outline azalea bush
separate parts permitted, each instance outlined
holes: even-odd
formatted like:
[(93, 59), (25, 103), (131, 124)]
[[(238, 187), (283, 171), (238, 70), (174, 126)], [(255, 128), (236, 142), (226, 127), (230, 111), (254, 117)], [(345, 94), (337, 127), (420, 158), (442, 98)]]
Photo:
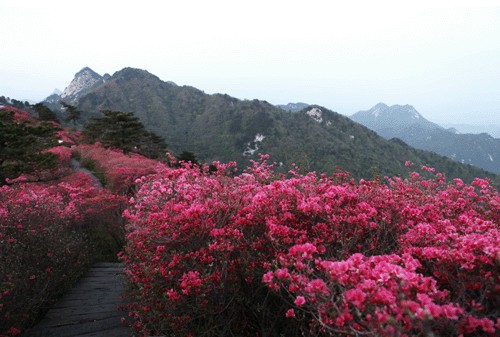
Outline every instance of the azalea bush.
[(13, 107), (14, 106), (6, 106), (2, 108), (0, 108), (0, 110), (13, 112), (14, 120), (19, 123), (26, 122), (39, 124), (39, 120), (34, 117), (27, 112), (21, 109)]
[(12, 179), (6, 178), (5, 180), (7, 184), (25, 183), (42, 182), (54, 182), (66, 176), (70, 175), (75, 172), (71, 167), (70, 162), (72, 155), (72, 149), (66, 146), (56, 146), (43, 151), (43, 153), (49, 153), (55, 155), (56, 159), (55, 164), (51, 168), (41, 169), (29, 172), (19, 172), (20, 175)]
[(11, 186), (1, 186), (0, 191), (0, 335), (16, 335), (24, 328), (33, 323), (44, 310), (86, 271), (88, 266), (103, 254), (107, 254), (108, 245), (100, 241), (104, 234), (118, 238), (123, 232), (119, 218), (120, 211), (123, 200), (108, 191), (94, 188), (89, 177), (81, 173), (74, 173), (53, 184), (18, 183)]
[(368, 257), (357, 253), (345, 260), (339, 261), (323, 260), (316, 256), (317, 248), (311, 244), (293, 246), (286, 257), (280, 260), (280, 268), (265, 274), (263, 280), (272, 289), (279, 290), (283, 288), (293, 300), (293, 305), (284, 315), (291, 319), (307, 319), (312, 324), (302, 327), (304, 333), (310, 335), (356, 335), (371, 334), (387, 336), (418, 335), (426, 336), (438, 332), (444, 335), (449, 335), (449, 321), (456, 321), (463, 311), (458, 305), (447, 303), (446, 298), (447, 292), (438, 290), (435, 280), (416, 272), (419, 262), (410, 256), (386, 255)]
[(152, 174), (156, 173), (163, 165), (157, 161), (145, 157), (136, 153), (132, 153), (124, 154), (122, 150), (104, 148), (99, 142), (94, 144), (80, 144), (73, 148), (74, 155), (86, 166), (98, 176), (105, 187), (116, 193), (122, 194), (133, 193), (133, 189), (136, 179)]
[(36, 121), (27, 113), (18, 109), (2, 108), (0, 111), (0, 186), (5, 184), (7, 179), (13, 179), (24, 173), (28, 172), (40, 180), (39, 173), (49, 171), (57, 165), (57, 157), (53, 154), (44, 151), (53, 146), (57, 143), (55, 133), (56, 130), (53, 125), (47, 122), (40, 122)]
[(342, 171), (332, 176), (291, 172), (277, 175), (265, 156), (241, 174), (234, 175), (235, 164), (214, 163), (215, 171), (190, 165), (164, 169), (155, 175), (138, 179), (135, 184), (141, 186), (125, 213), (128, 223), (127, 246), (122, 255), (130, 283), (130, 315), (136, 319), (135, 328), (143, 335), (207, 336), (354, 335), (494, 335), (500, 331), (499, 310), (500, 281), (499, 216), (500, 197), (487, 180), (476, 179), (470, 186), (459, 180), (448, 182), (443, 176), (426, 167), (403, 178), (369, 181), (355, 181)]
[(78, 144), (82, 142), (83, 138), (81, 131), (73, 131), (68, 129), (60, 128), (56, 133), (58, 140), (59, 143), (65, 145), (69, 145), (69, 146)]
[(35, 118), (25, 111), (10, 107), (0, 108), (0, 185), (16, 183), (16, 181), (31, 182), (54, 181), (63, 176), (71, 174), (70, 159), (73, 153), (69, 147), (79, 139), (79, 132), (72, 132), (62, 129), (58, 123), (51, 121), (40, 121)]

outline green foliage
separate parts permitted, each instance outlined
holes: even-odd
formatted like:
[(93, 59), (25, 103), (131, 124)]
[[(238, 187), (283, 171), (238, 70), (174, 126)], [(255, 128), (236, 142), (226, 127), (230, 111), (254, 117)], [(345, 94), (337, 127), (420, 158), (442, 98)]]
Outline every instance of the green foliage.
[(107, 186), (107, 181), (105, 173), (100, 169), (98, 163), (94, 160), (87, 158), (81, 158), (80, 161), (81, 166), (85, 168), (90, 171), (93, 175), (97, 177), (97, 178), (103, 187)]
[(165, 151), (166, 145), (162, 138), (151, 132), (147, 132), (141, 121), (131, 112), (125, 112), (110, 110), (103, 110), (104, 117), (100, 118), (93, 118), (91, 122), (84, 127), (83, 134), (90, 143), (100, 142), (106, 147), (122, 149), (125, 153), (135, 151), (152, 158), (157, 158)]
[(42, 103), (38, 103), (32, 106), (37, 113), (39, 119), (43, 121), (57, 121), (57, 117), (54, 111), (53, 111)]
[(15, 120), (13, 111), (5, 110), (0, 110), (0, 185), (4, 184), (6, 178), (15, 178), (24, 173), (31, 173), (38, 170), (53, 168), (57, 165), (57, 155), (50, 153), (44, 153), (43, 150), (51, 147), (57, 144), (54, 127), (50, 124), (41, 122), (39, 125), (34, 125), (26, 120), (21, 122)]
[[(407, 171), (404, 164), (407, 159), (418, 165), (428, 165), (446, 174), (448, 178), (460, 177), (468, 181), (475, 177), (496, 177), (485, 171), (450, 160), (430, 152), (417, 150), (399, 142), (386, 140), (367, 128), (323, 107), (311, 106), (294, 113), (285, 111), (264, 101), (254, 100), (241, 100), (222, 94), (208, 95), (195, 88), (184, 86), (178, 86), (163, 82), (153, 75), (135, 69), (125, 69), (116, 73), (102, 85), (78, 99), (78, 107), (86, 111), (95, 111), (101, 108), (134, 111), (147, 130), (152, 131), (165, 139), (171, 151), (179, 153), (185, 148), (197, 154), (199, 162), (223, 161), (237, 161), (240, 169), (246, 168), (250, 159), (258, 159), (259, 153), (270, 154), (270, 160), (277, 162), (285, 173), (295, 163), (304, 169), (331, 174), (336, 172), (337, 168), (350, 172), (356, 178), (371, 178), (374, 173), (381, 176), (404, 175)], [(314, 108), (320, 109), (324, 117), (320, 123), (306, 113)], [(255, 143), (257, 133), (265, 137), (261, 142)], [(259, 148), (252, 154), (245, 151), (249, 145), (251, 149)]]
[(162, 137), (155, 134), (156, 133), (146, 131), (143, 136), (141, 141), (141, 145), (139, 147), (139, 153), (149, 158), (156, 159), (164, 155), (166, 149), (166, 145)]
[(110, 228), (102, 227), (93, 227), (89, 229), (90, 241), (92, 242), (93, 254), (93, 262), (118, 262), (118, 258), (117, 255), (121, 250), (124, 244), (125, 239), (122, 231), (111, 231)]
[(81, 117), (81, 111), (78, 110), (77, 107), (74, 106), (61, 101), (61, 105), (64, 107), (67, 112), (67, 116), (64, 119), (65, 122), (72, 122), (74, 126), (75, 125), (77, 120), (79, 120)]
[(191, 162), (191, 164), (198, 165), (199, 165), (199, 163), (197, 159), (195, 154), (189, 151), (183, 150), (180, 154), (176, 156), (176, 160), (188, 163), (186, 162)]
[(25, 109), (30, 107), (30, 103), (27, 101), (23, 102), (19, 100), (8, 98), (10, 97), (0, 96), (0, 104), (13, 106), (13, 107), (21, 109)]

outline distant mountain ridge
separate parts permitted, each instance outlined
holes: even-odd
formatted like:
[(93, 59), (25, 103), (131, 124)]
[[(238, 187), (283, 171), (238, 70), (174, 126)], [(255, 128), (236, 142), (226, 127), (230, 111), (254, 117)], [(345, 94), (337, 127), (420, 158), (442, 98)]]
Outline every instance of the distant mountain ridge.
[(310, 106), (310, 104), (299, 102), (297, 103), (289, 103), (285, 105), (278, 105), (276, 106), (286, 111), (293, 112), (298, 112)]
[(379, 103), (370, 109), (365, 111), (360, 111), (351, 116), (351, 119), (368, 127), (371, 129), (375, 130), (384, 137), (386, 135), (378, 131), (387, 131), (388, 136), (392, 135), (394, 128), (411, 127), (429, 129), (443, 129), (442, 127), (425, 119), (412, 105), (394, 105), (390, 107), (383, 103)]
[(486, 133), (490, 135), (495, 138), (500, 138), (500, 124), (491, 124), (487, 125), (483, 124), (474, 124), (452, 123), (442, 123), (441, 125), (446, 128), (450, 128), (458, 131), (458, 133), (466, 133), (477, 134)]
[(201, 162), (224, 161), (237, 161), (241, 167), (246, 167), (251, 159), (258, 159), (258, 153), (269, 154), (271, 160), (286, 172), (294, 163), (307, 170), (313, 170), (330, 174), (336, 172), (337, 168), (351, 172), (356, 177), (370, 178), (374, 175), (399, 175), (409, 170), (403, 165), (407, 159), (419, 164), (430, 165), (452, 177), (460, 177), (467, 179), (477, 176), (493, 176), (484, 171), (454, 162), (441, 156), (412, 148), (397, 140), (387, 141), (367, 128), (323, 107), (312, 105), (293, 113), (261, 100), (242, 100), (223, 94), (209, 95), (198, 89), (188, 86), (178, 86), (171, 82), (162, 81), (156, 76), (144, 70), (132, 68), (124, 68), (97, 85), (81, 86), (82, 92), (72, 92), (72, 97), (77, 97), (76, 104), (85, 119), (104, 109), (109, 109), (135, 113), (148, 129), (163, 137), (171, 150), (177, 153), (186, 150), (194, 153)]
[(462, 134), (453, 128), (446, 129), (425, 119), (415, 108), (409, 105), (394, 105), (390, 107), (381, 102), (370, 109), (365, 111), (360, 111), (352, 115), (351, 119), (368, 127), (387, 139), (398, 138), (413, 147), (434, 152), (460, 162), (473, 165), (498, 174), (500, 173), (500, 140), (485, 133), (481, 134)]

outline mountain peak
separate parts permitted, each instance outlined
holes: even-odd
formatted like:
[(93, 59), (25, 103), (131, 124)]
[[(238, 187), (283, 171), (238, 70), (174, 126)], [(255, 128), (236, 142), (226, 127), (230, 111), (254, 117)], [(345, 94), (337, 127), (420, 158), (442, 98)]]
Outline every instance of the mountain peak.
[(84, 67), (79, 71), (75, 74), (75, 78), (76, 77), (88, 74), (94, 77), (101, 77), (98, 73), (91, 69), (91, 68), (87, 66), (85, 67)]
[(425, 150), (432, 151), (440, 155), (445, 156), (462, 163), (467, 163), (498, 174), (500, 170), (498, 163), (500, 156), (500, 141), (486, 134), (481, 135), (461, 134), (454, 128), (446, 129), (426, 119), (411, 105), (395, 105), (388, 107), (379, 104), (366, 111), (360, 111), (351, 116), (351, 119), (371, 129), (387, 139), (397, 138), (414, 147)]
[(363, 118), (391, 120), (397, 119), (398, 120), (405, 120), (409, 122), (417, 120), (426, 120), (413, 106), (408, 104), (404, 105), (395, 105), (389, 106), (384, 103), (378, 103), (369, 110), (365, 111), (360, 111), (352, 116), (358, 118), (363, 115)]
[(368, 111), (368, 112), (376, 118), (378, 118), (379, 117), (381, 113), (385, 112), (388, 108), (388, 106), (382, 102), (377, 104)]
[(390, 107), (383, 103), (379, 103), (369, 110), (364, 111), (360, 111), (352, 115), (351, 119), (372, 129), (378, 131), (395, 128), (402, 130), (409, 127), (415, 127), (430, 130), (442, 128), (436, 124), (429, 121), (420, 114), (413, 106), (408, 104), (404, 105), (392, 105)]
[(137, 68), (127, 67), (126, 67), (114, 73), (112, 77), (117, 78), (123, 78), (127, 80), (129, 80), (133, 78), (140, 79), (149, 78), (153, 78), (159, 80), (160, 80), (157, 76), (152, 74), (145, 70)]
[(393, 106), (389, 108), (391, 109), (396, 113), (401, 115), (405, 115), (409, 118), (414, 119), (423, 119), (423, 116), (411, 105), (405, 104), (407, 105), (393, 105)]
[(60, 96), (61, 98), (71, 102), (75, 101), (85, 93), (91, 89), (103, 83), (104, 81), (103, 77), (88, 67), (83, 67), (80, 71), (76, 73), (74, 78), (68, 86), (64, 90)]
[(293, 103), (283, 104), (277, 105), (277, 107), (283, 110), (290, 112), (298, 112), (310, 106), (311, 105), (306, 103), (300, 102), (296, 102), (298, 103)]
[(377, 103), (374, 107), (371, 108), (374, 109), (384, 109), (389, 107), (385, 104), (386, 103), (381, 102)]

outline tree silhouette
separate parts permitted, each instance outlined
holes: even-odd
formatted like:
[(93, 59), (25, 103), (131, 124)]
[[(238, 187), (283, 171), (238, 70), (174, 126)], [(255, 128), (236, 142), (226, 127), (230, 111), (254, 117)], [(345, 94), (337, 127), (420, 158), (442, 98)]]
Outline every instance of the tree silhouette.
[(43, 121), (57, 121), (57, 117), (55, 113), (49, 108), (43, 104), (42, 103), (38, 103), (34, 105), (33, 106), (34, 110), (38, 113), (38, 118)]
[(180, 162), (191, 162), (191, 164), (195, 165), (199, 165), (198, 159), (197, 159), (195, 154), (189, 151), (183, 150), (180, 154), (176, 156), (176, 159)]
[(161, 137), (147, 131), (141, 121), (131, 112), (125, 112), (109, 110), (102, 110), (104, 117), (100, 118), (92, 118), (91, 122), (84, 127), (83, 134), (90, 143), (100, 142), (106, 147), (121, 149), (126, 153), (133, 151), (140, 153), (148, 157), (155, 158), (161, 155), (166, 150), (166, 145)]
[(5, 184), (5, 178), (15, 178), (24, 173), (30, 173), (34, 171), (54, 167), (57, 162), (57, 155), (50, 153), (44, 153), (43, 150), (51, 147), (57, 144), (54, 127), (50, 124), (42, 122), (38, 126), (25, 120), (21, 122), (17, 121), (14, 117), (14, 112), (7, 110), (0, 110), (0, 185)]
[(77, 107), (74, 106), (61, 101), (61, 105), (64, 107), (68, 114), (64, 119), (65, 122), (72, 122), (74, 126), (76, 124), (76, 120), (79, 120), (81, 117), (81, 111), (78, 110)]

